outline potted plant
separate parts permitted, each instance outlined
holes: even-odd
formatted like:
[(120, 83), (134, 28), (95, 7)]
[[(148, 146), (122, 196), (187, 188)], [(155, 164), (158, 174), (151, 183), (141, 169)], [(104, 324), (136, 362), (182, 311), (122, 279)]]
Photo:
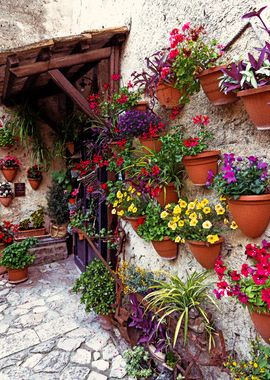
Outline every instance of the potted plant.
[(88, 212), (84, 214), (82, 210), (78, 210), (71, 214), (70, 220), (69, 224), (73, 232), (79, 233), (78, 234), (79, 240), (84, 240), (84, 234), (86, 234), (90, 237), (94, 237), (96, 232), (96, 219), (93, 208), (92, 210), (88, 210)]
[(190, 137), (183, 140), (183, 163), (190, 179), (196, 186), (205, 186), (208, 176), (208, 172), (211, 171), (215, 175), (218, 170), (218, 162), (221, 152), (218, 150), (207, 150), (208, 145), (208, 141), (213, 138), (213, 134), (205, 129), (208, 126), (209, 120), (208, 116), (204, 115), (198, 115), (193, 118), (194, 125), (199, 125), (199, 131), (196, 137)]
[(4, 249), (2, 253), (2, 257), (0, 260), (0, 264), (6, 267), (8, 271), (8, 282), (15, 284), (20, 283), (28, 279), (28, 267), (35, 261), (35, 256), (29, 252), (29, 249), (34, 247), (37, 243), (37, 238), (27, 238), (21, 242), (17, 242), (10, 245)]
[(69, 213), (67, 197), (64, 191), (65, 189), (62, 184), (58, 182), (54, 177), (52, 183), (52, 184), (49, 188), (46, 198), (47, 198), (47, 213), (50, 218), (52, 223), (50, 232), (52, 237), (58, 238), (62, 238), (66, 236), (67, 231), (67, 227), (69, 220)]
[(5, 115), (2, 115), (2, 120), (0, 120), (0, 148), (9, 148), (13, 146), (15, 142), (14, 136), (12, 130), (9, 125), (9, 123)]
[(21, 163), (16, 157), (12, 156), (7, 156), (0, 160), (0, 168), (5, 178), (8, 182), (12, 182), (16, 176), (19, 166), (20, 168)]
[(8, 207), (10, 204), (12, 200), (14, 195), (11, 186), (11, 184), (7, 182), (4, 182), (0, 183), (0, 200), (1, 204), (5, 207)]
[(164, 259), (171, 260), (176, 259), (178, 252), (178, 243), (182, 242), (181, 238), (177, 239), (178, 235), (175, 231), (175, 223), (168, 223), (163, 216), (167, 213), (166, 206), (164, 211), (159, 204), (148, 203), (149, 204), (146, 210), (146, 218), (145, 222), (138, 227), (137, 232), (140, 237), (147, 241), (151, 241), (152, 244), (158, 255)]
[(36, 237), (43, 236), (46, 234), (46, 230), (44, 226), (45, 222), (45, 212), (44, 207), (40, 206), (38, 209), (31, 213), (30, 218), (26, 218), (20, 221), (18, 230), (17, 231), (15, 235), (15, 239), (20, 239), (28, 237)]
[(127, 374), (133, 378), (141, 378), (146, 379), (150, 377), (153, 373), (149, 361), (150, 363), (150, 356), (148, 351), (146, 351), (144, 347), (140, 346), (134, 346), (133, 348), (129, 349), (124, 352), (123, 356), (126, 362), (126, 368)]
[(242, 157), (236, 157), (232, 154), (224, 154), (224, 162), (220, 169), (220, 173), (215, 176), (210, 171), (207, 185), (215, 189), (218, 194), (227, 198), (228, 204), (233, 217), (239, 228), (246, 236), (253, 238), (261, 236), (267, 227), (270, 220), (270, 201), (268, 164), (262, 159), (256, 156)]
[[(8, 221), (7, 221), (3, 220), (5, 221), (0, 221), (0, 260), (2, 256), (2, 251), (4, 250), (6, 246), (12, 243), (14, 239), (14, 234), (17, 230), (18, 226)], [(0, 274), (2, 274), (6, 272), (6, 267), (2, 266), (0, 266)]]
[[(270, 129), (270, 115), (269, 111), (270, 93), (270, 61), (270, 45), (267, 41), (262, 49), (258, 49), (260, 52), (257, 60), (250, 52), (248, 55), (248, 59), (246, 59), (234, 62), (226, 68), (222, 70), (224, 74), (220, 82), (221, 88), (226, 94), (234, 92), (243, 100), (245, 108), (256, 128), (260, 130)], [(266, 25), (261, 16), (262, 11), (267, 7), (264, 7), (257, 11), (250, 12), (242, 17), (248, 19), (254, 17), (258, 18), (262, 24), (262, 28), (270, 35), (270, 30)]]
[(248, 244), (246, 247), (246, 253), (249, 258), (251, 253), (256, 259), (256, 265), (250, 265), (246, 263), (242, 264), (240, 271), (226, 267), (221, 259), (217, 260), (215, 266), (215, 270), (219, 277), (219, 282), (217, 282), (214, 292), (217, 298), (220, 299), (224, 296), (229, 296), (235, 298), (243, 306), (248, 308), (252, 320), (257, 331), (267, 343), (270, 343), (270, 259), (269, 250), (270, 244), (267, 244), (266, 248), (262, 249), (259, 247)]
[(41, 183), (43, 176), (42, 177), (42, 172), (39, 166), (38, 165), (34, 165), (27, 170), (27, 177), (30, 184), (33, 189), (36, 190), (38, 189)]

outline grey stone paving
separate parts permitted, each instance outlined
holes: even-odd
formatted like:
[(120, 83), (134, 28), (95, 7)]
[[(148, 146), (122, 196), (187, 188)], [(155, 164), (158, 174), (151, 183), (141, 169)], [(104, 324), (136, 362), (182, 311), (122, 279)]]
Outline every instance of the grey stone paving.
[(87, 314), (80, 303), (79, 296), (71, 292), (72, 285), (79, 274), (72, 257), (65, 260), (37, 267), (30, 268), (30, 279), (26, 283), (15, 286), (8, 284), (5, 275), (0, 276), (0, 380), (92, 380), (127, 379), (124, 362), (121, 354), (127, 347), (120, 337), (117, 331), (112, 334), (102, 329), (94, 313)]

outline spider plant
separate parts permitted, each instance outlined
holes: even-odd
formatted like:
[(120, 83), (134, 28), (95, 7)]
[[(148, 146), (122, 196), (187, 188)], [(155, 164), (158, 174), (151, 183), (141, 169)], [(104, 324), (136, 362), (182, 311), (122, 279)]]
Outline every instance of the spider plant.
[(188, 332), (190, 313), (193, 309), (197, 310), (204, 320), (204, 326), (206, 331), (209, 336), (209, 351), (215, 343), (213, 333), (214, 335), (214, 328), (203, 305), (207, 301), (209, 301), (217, 307), (218, 307), (212, 297), (207, 293), (211, 285), (204, 282), (209, 276), (208, 272), (199, 273), (195, 272), (191, 274), (187, 274), (187, 278), (186, 282), (182, 281), (177, 275), (171, 275), (169, 281), (159, 280), (151, 287), (152, 291), (143, 299), (148, 303), (147, 310), (151, 310), (156, 314), (161, 315), (159, 322), (160, 323), (169, 316), (179, 315), (174, 334), (173, 346), (175, 347), (180, 330), (183, 324), (184, 336), (184, 345), (186, 344)]

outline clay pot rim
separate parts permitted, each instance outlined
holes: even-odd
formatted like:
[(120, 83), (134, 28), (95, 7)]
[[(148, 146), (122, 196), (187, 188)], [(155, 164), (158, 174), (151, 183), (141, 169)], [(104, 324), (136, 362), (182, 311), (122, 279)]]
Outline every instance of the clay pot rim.
[(188, 155), (183, 157), (183, 161), (187, 160), (192, 160), (200, 158), (212, 157), (216, 156), (220, 156), (221, 152), (220, 150), (208, 150), (210, 151), (205, 151), (201, 153), (195, 154), (197, 155), (191, 155), (193, 156)]
[(270, 201), (270, 193), (266, 194), (254, 195), (241, 195), (238, 199), (234, 199), (227, 197), (228, 202), (235, 203), (240, 202), (263, 201)]
[(146, 141), (159, 140), (162, 135), (161, 135), (157, 137), (151, 137), (147, 138), (139, 137), (138, 138), (140, 142), (142, 141)]
[(43, 179), (38, 179), (27, 177), (28, 180), (36, 181), (37, 182), (41, 182), (42, 180)]
[(250, 314), (254, 313), (264, 316), (270, 317), (270, 311), (268, 312), (261, 312), (257, 311), (260, 309), (258, 307), (254, 306), (252, 311), (250, 305), (248, 302), (247, 306)]
[(167, 236), (162, 238), (164, 239), (162, 240), (153, 240), (150, 242), (159, 243), (166, 241), (170, 241), (176, 244), (179, 244), (177, 243), (168, 237)]
[(16, 170), (20, 167), (19, 166), (13, 167), (7, 167), (3, 166), (2, 165), (1, 170)]
[(263, 92), (267, 92), (270, 91), (270, 85), (265, 85), (267, 86), (263, 86), (256, 88), (244, 90), (237, 92), (237, 97), (243, 97), (251, 95), (258, 94)]
[(189, 244), (200, 246), (205, 246), (210, 247), (216, 245), (222, 244), (225, 240), (225, 238), (221, 236), (220, 236), (219, 240), (212, 244), (207, 242), (207, 241), (188, 240), (185, 241)]
[(157, 89), (159, 87), (171, 87), (178, 90), (179, 91), (178, 89), (174, 87), (175, 81), (172, 83), (162, 82), (164, 81), (160, 80), (159, 81), (157, 85)]
[(146, 215), (140, 215), (142, 216), (133, 217), (125, 216), (121, 218), (124, 220), (136, 220), (141, 218), (146, 219)]
[(215, 66), (204, 70), (199, 74), (196, 76), (199, 78), (203, 76), (209, 75), (210, 74), (221, 70), (222, 69), (227, 67), (229, 65), (217, 65), (219, 66)]
[(148, 105), (149, 103), (149, 101), (145, 100), (141, 100), (137, 102), (137, 105)]
[(7, 196), (0, 196), (0, 198), (13, 198), (13, 195), (9, 195)]

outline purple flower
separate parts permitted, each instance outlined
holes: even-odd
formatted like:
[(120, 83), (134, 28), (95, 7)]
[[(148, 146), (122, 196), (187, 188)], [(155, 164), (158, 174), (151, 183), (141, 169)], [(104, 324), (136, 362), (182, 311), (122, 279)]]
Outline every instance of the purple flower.
[(228, 164), (229, 164), (235, 161), (235, 155), (232, 153), (228, 153), (230, 154), (225, 153), (224, 155), (224, 159), (225, 165)]
[(267, 169), (268, 167), (267, 163), (262, 161), (259, 161), (257, 165), (257, 168), (261, 170)]
[(214, 176), (215, 176), (212, 170), (209, 170), (208, 173), (207, 182), (206, 180), (206, 185), (207, 187), (211, 186), (211, 185), (213, 181)]
[(237, 161), (240, 162), (244, 161), (243, 160), (243, 159), (240, 155), (238, 158), (237, 156)]
[(242, 293), (240, 293), (239, 295), (238, 293), (238, 298), (239, 302), (240, 302), (244, 304), (248, 303), (248, 299), (249, 300), (246, 294)]
[(255, 163), (258, 161), (258, 158), (254, 156), (250, 156), (248, 157), (247, 157), (250, 162)]
[(215, 289), (213, 291), (214, 295), (215, 293), (216, 298), (220, 300), (221, 299), (221, 295), (219, 291)]
[(227, 171), (224, 175), (223, 173), (223, 178), (226, 179), (226, 180), (228, 184), (237, 182), (237, 180), (233, 171)]
[(141, 112), (141, 111), (134, 109), (125, 112), (125, 113), (120, 115), (118, 119), (118, 127), (119, 133), (122, 138), (133, 137), (138, 137), (144, 133), (148, 133), (151, 125), (155, 126), (159, 124), (161, 120), (156, 114), (149, 110), (145, 112)]

